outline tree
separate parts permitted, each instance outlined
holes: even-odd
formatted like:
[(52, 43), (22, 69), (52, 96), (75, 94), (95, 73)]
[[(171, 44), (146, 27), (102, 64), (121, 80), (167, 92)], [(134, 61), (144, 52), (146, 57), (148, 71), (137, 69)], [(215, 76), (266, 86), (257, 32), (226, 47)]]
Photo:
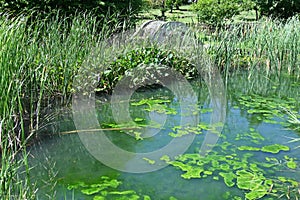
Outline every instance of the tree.
[(178, 10), (179, 10), (179, 6), (182, 5), (183, 1), (184, 0), (146, 0), (148, 1), (148, 5), (150, 5), (150, 7), (156, 9), (160, 9), (161, 13), (161, 14), (160, 18), (164, 20), (166, 18), (165, 13), (169, 8), (170, 10), (171, 14), (174, 8)]
[(175, 9), (179, 10), (179, 6), (182, 5), (183, 1), (182, 3), (182, 0), (166, 0), (166, 2), (165, 2), (167, 7), (171, 10), (171, 14), (175, 6)]
[(261, 15), (267, 16), (269, 17), (273, 17), (286, 19), (290, 17), (294, 16), (299, 13), (300, 13), (300, 1), (298, 0), (254, 0), (256, 4), (260, 10)]
[(42, 16), (49, 16), (49, 14), (53, 13), (57, 14), (58, 13), (53, 11), (59, 11), (60, 14), (64, 16), (71, 17), (80, 12), (91, 12), (100, 19), (104, 16), (109, 16), (114, 13), (118, 13), (116, 16), (120, 18), (119, 20), (123, 20), (128, 17), (131, 17), (138, 13), (142, 8), (143, 4), (143, 0), (0, 0), (0, 9), (5, 13), (10, 13), (11, 15), (26, 14), (31, 14)]
[(221, 24), (227, 19), (233, 18), (231, 17), (238, 14), (239, 14), (242, 9), (241, 4), (243, 3), (239, 0), (234, 0), (230, 1), (226, 0), (198, 0), (198, 1), (195, 5), (194, 3), (194, 8), (198, 15), (198, 19), (202, 22), (212, 25), (216, 26)]

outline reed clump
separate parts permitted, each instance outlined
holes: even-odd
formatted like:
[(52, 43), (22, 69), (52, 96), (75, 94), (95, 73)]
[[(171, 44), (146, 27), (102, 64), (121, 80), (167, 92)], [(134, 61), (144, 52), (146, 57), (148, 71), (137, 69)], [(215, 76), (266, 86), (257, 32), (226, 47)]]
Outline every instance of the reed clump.
[[(234, 23), (218, 29), (204, 36), (200, 32), (201, 39), (205, 45), (208, 52), (215, 64), (221, 71), (224, 79), (225, 85), (233, 85), (233, 88), (238, 87), (247, 93), (252, 92), (263, 95), (293, 96), (299, 92), (297, 87), (300, 77), (300, 25), (299, 17), (294, 17), (284, 22), (278, 20), (264, 19), (254, 22)], [(234, 83), (237, 79), (241, 79), (238, 82)]]
[[(38, 130), (44, 114), (42, 109), (53, 103), (53, 99), (59, 97), (61, 105), (69, 101), (73, 78), (86, 55), (90, 52), (91, 48), (104, 35), (100, 33), (107, 27), (99, 27), (98, 22), (94, 17), (88, 14), (81, 14), (71, 19), (55, 17), (46, 20), (44, 19), (38, 20), (33, 23), (30, 22), (30, 16), (22, 16), (14, 17), (1, 15), (0, 20), (0, 121), (0, 145), (1, 153), (0, 184), (0, 196), (4, 199), (29, 199), (34, 198), (35, 191), (34, 186), (30, 183), (29, 168), (27, 161), (27, 153), (25, 147), (33, 134)], [(20, 171), (25, 175), (26, 179), (19, 177)], [(102, 32), (108, 35), (108, 31)]]

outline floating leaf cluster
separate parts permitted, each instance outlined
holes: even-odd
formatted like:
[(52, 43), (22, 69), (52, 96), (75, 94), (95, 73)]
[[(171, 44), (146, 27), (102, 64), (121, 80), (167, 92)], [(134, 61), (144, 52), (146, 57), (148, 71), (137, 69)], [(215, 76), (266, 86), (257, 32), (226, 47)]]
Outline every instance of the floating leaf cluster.
[(93, 200), (103, 200), (107, 199), (126, 200), (151, 200), (151, 198), (147, 195), (139, 195), (136, 191), (132, 190), (125, 190), (121, 191), (118, 187), (122, 185), (122, 182), (115, 179), (112, 179), (106, 176), (102, 176), (99, 182), (94, 184), (87, 184), (83, 182), (80, 182), (73, 184), (68, 185), (68, 190), (71, 190), (75, 189), (80, 190), (82, 194), (93, 197)]
[[(297, 163), (294, 158), (291, 158), (285, 155), (285, 162), (272, 157), (266, 157), (266, 162), (250, 162), (249, 159), (254, 157), (254, 153), (247, 152), (242, 154), (230, 153), (225, 151), (222, 153), (214, 151), (205, 156), (201, 156), (200, 154), (184, 154), (179, 156), (173, 160), (166, 155), (160, 158), (169, 164), (185, 172), (185, 173), (180, 176), (185, 179), (204, 178), (210, 177), (214, 180), (218, 181), (221, 178), (228, 187), (236, 187), (244, 191), (246, 199), (259, 199), (265, 196), (279, 197), (283, 191), (283, 187), (296, 189), (299, 185), (298, 182), (291, 178), (268, 177), (265, 175), (279, 170), (283, 170), (284, 168), (293, 169), (297, 168)], [(273, 145), (265, 146), (261, 148), (255, 147), (241, 146), (236, 149), (243, 151), (247, 150), (252, 152), (259, 151), (263, 153), (271, 151), (274, 154), (280, 151), (286, 151), (290, 149), (286, 146), (275, 144)], [(220, 147), (224, 150), (230, 149), (233, 152), (234, 145), (224, 141), (225, 148)], [(229, 195), (228, 199), (239, 199), (240, 197)]]
[(249, 146), (240, 146), (239, 145), (238, 150), (245, 151), (243, 150), (254, 151), (260, 151), (270, 153), (276, 154), (280, 152), (281, 151), (288, 151), (291, 149), (287, 146), (286, 146), (279, 144), (275, 144), (271, 145), (263, 146), (262, 148)]
[(250, 141), (256, 144), (260, 144), (261, 142), (265, 140), (265, 138), (258, 132), (253, 128), (250, 128), (250, 130), (248, 132), (240, 133), (237, 134), (235, 140), (237, 141), (241, 140), (245, 140)]
[(177, 114), (176, 110), (174, 108), (170, 108), (167, 104), (171, 102), (169, 99), (153, 99), (147, 98), (149, 99), (143, 99), (138, 102), (134, 102), (130, 104), (133, 106), (141, 106), (146, 105), (146, 107), (144, 107), (144, 110), (150, 112), (155, 112), (163, 114), (173, 115)]
[(288, 98), (268, 97), (253, 94), (251, 95), (243, 95), (239, 97), (238, 102), (240, 108), (244, 108), (247, 112), (248, 114), (253, 115), (257, 119), (255, 120), (262, 121), (268, 123), (287, 125), (284, 121), (280, 122), (278, 120), (274, 120), (274, 118), (284, 118), (285, 114), (284, 115), (283, 109), (286, 109), (291, 110), (295, 109), (296, 100), (292, 98)]

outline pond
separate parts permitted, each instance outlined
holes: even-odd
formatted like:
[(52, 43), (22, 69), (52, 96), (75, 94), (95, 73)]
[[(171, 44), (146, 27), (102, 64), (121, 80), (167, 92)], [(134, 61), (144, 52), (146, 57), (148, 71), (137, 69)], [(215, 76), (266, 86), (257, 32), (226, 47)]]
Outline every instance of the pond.
[[(247, 81), (240, 75), (228, 83), (227, 90), (226, 119), (223, 124), (219, 123), (211, 124), (213, 110), (209, 93), (204, 83), (200, 81), (192, 81), (191, 84), (198, 99), (192, 107), (192, 115), (187, 118), (194, 126), (183, 126), (181, 117), (185, 115), (178, 99), (170, 89), (164, 87), (152, 88), (142, 88), (134, 92), (127, 103), (129, 107), (129, 114), (134, 123), (121, 122), (115, 119), (110, 102), (111, 97), (98, 97), (96, 101), (97, 118), (101, 127), (98, 127), (113, 144), (129, 152), (144, 153), (142, 168), (145, 164), (151, 166), (143, 173), (132, 173), (129, 168), (134, 166), (134, 158), (129, 156), (123, 159), (117, 154), (109, 154), (113, 161), (120, 159), (119, 168), (105, 165), (91, 153), (82, 139), (83, 135), (72, 131), (75, 127), (70, 114), (63, 117), (58, 122), (60, 134), (54, 134), (46, 136), (30, 148), (29, 164), (32, 168), (30, 172), (31, 179), (36, 182), (39, 189), (37, 193), (39, 199), (163, 199), (278, 199), (283, 199), (300, 197), (299, 191), (300, 173), (299, 163), (300, 157), (300, 142), (290, 142), (294, 138), (299, 138), (299, 132), (290, 129), (285, 109), (292, 110), (299, 113), (298, 97), (299, 93), (279, 88), (280, 86), (269, 85), (268, 94), (263, 95), (246, 89)], [(191, 136), (191, 142), (180, 155), (174, 156), (168, 151), (157, 160), (147, 157), (147, 152), (153, 152), (166, 146), (175, 138), (186, 138)], [(211, 151), (203, 155), (199, 152), (207, 134), (214, 134), (218, 135), (217, 143), (211, 147)], [(291, 81), (290, 87), (296, 91), (299, 85), (296, 81)], [(216, 131), (217, 127), (222, 127), (221, 134)], [(52, 132), (49, 125), (49, 129), (42, 132)], [(99, 147), (99, 151), (106, 151)], [(176, 146), (172, 149), (177, 152)]]

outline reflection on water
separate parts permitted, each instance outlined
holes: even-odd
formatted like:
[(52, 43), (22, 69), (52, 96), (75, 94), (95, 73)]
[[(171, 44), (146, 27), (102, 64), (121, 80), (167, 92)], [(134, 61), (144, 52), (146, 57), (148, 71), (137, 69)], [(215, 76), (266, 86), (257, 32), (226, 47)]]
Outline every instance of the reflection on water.
[[(230, 188), (219, 173), (223, 169), (214, 169), (206, 163), (206, 176), (203, 172), (200, 178), (183, 179), (182, 175), (186, 172), (179, 166), (186, 166), (177, 163), (178, 167), (173, 164), (153, 172), (136, 174), (118, 171), (106, 166), (89, 154), (76, 133), (70, 133), (53, 136), (45, 139), (30, 148), (30, 166), (35, 167), (31, 171), (32, 179), (37, 182), (39, 188), (38, 195), (41, 199), (51, 198), (58, 199), (100, 199), (100, 196), (106, 196), (109, 200), (128, 196), (128, 199), (139, 196), (143, 199), (183, 199), (231, 199), (240, 197), (244, 199), (245, 194), (251, 190), (242, 190), (235, 184)], [(166, 88), (155, 89), (136, 92), (132, 95), (130, 102), (130, 117), (135, 120), (135, 124), (119, 124), (115, 123), (109, 102), (96, 102), (98, 120), (107, 137), (114, 144), (126, 151), (144, 153), (154, 151), (162, 148), (175, 138), (169, 135), (184, 134), (193, 134), (194, 140), (185, 153), (198, 154), (201, 146), (207, 133), (212, 131), (215, 127), (206, 127), (210, 123), (213, 111), (209, 109), (211, 105), (207, 89), (196, 85), (194, 89), (198, 96), (198, 102), (193, 109), (195, 116), (199, 117), (198, 122), (200, 126), (193, 129), (189, 127), (180, 127), (180, 119), (183, 114), (178, 99)], [(249, 157), (247, 161), (249, 166), (254, 163), (265, 163), (267, 157), (278, 161), (276, 170), (270, 170), (264, 167), (263, 175), (271, 179), (275, 177), (289, 177), (299, 183), (300, 179), (299, 161), (300, 157), (300, 149), (295, 149), (300, 144), (294, 143), (289, 143), (291, 137), (295, 138), (299, 137), (296, 132), (286, 129), (284, 125), (286, 115), (276, 114), (275, 104), (270, 98), (266, 101), (262, 98), (260, 102), (253, 101), (240, 91), (238, 96), (237, 92), (230, 94), (226, 116), (226, 122), (216, 146), (211, 153), (218, 155), (233, 155), (237, 162), (244, 159), (245, 155)], [(281, 151), (277, 153), (259, 151), (237, 150), (241, 146), (261, 148), (273, 144), (281, 144), (289, 147), (290, 151)], [(94, 184), (101, 183), (100, 185), (115, 179), (121, 182), (117, 187), (110, 186), (106, 189), (101, 190)], [(61, 132), (75, 129), (71, 121), (60, 121)], [(149, 166), (159, 164), (146, 156), (143, 161), (148, 162)], [(277, 104), (289, 106), (289, 101), (278, 101)], [(296, 167), (288, 167), (287, 163), (291, 164), (296, 162)], [(264, 111), (259, 111), (259, 107), (264, 107)], [(91, 188), (100, 191), (93, 193)], [(148, 129), (143, 126), (149, 124)], [(147, 102), (141, 103), (146, 98)], [(298, 111), (296, 107), (290, 107)], [(236, 183), (236, 177), (232, 181)], [(88, 190), (91, 194), (87, 195)]]

